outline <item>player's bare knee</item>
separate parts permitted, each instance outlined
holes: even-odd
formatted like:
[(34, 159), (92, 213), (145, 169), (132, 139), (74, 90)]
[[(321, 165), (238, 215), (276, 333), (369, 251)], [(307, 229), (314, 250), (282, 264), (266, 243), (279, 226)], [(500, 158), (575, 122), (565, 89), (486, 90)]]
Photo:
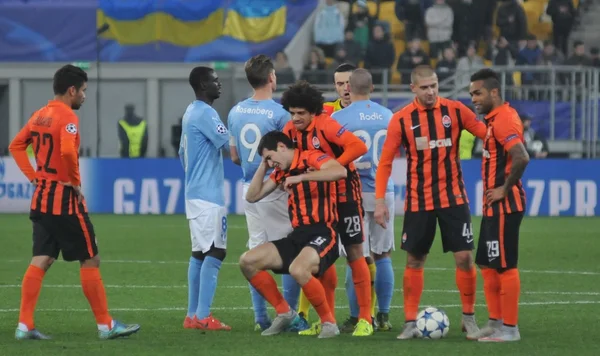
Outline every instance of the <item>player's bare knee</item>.
[(90, 268), (99, 268), (100, 264), (100, 257), (97, 255), (89, 259), (80, 261), (80, 265), (81, 267)]
[(375, 261), (376, 261), (391, 257), (389, 250), (388, 252), (384, 252), (380, 254), (375, 254), (374, 252), (373, 257)]
[(48, 256), (34, 256), (31, 261), (30, 264), (42, 269), (45, 271), (47, 271), (55, 261), (55, 258)]
[(472, 268), (473, 264), (473, 258), (471, 252), (472, 251), (461, 251), (454, 254), (455, 258), (455, 262), (457, 267), (462, 270), (468, 271)]
[(314, 267), (311, 263), (305, 263), (308, 261), (300, 261), (297, 259), (291, 263), (289, 267), (289, 273), (301, 286), (307, 283), (312, 278), (312, 274)]
[(406, 266), (413, 269), (420, 269), (424, 267), (427, 256), (428, 255), (417, 255), (408, 253), (407, 256), (407, 261)]
[(360, 258), (364, 258), (362, 244), (352, 244), (354, 245), (350, 245), (344, 246), (346, 251), (347, 257), (348, 262), (352, 262), (359, 259)]
[(252, 256), (251, 257), (252, 254), (248, 252), (244, 252), (240, 257), (239, 262), (240, 268), (242, 272), (247, 278), (251, 278), (256, 272), (257, 270), (255, 266), (254, 267), (254, 262)]

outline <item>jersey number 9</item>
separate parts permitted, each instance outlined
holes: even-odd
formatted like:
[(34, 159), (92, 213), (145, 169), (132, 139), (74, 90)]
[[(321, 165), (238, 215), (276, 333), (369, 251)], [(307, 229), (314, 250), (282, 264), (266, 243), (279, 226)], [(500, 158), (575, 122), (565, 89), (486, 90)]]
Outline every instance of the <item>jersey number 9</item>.
[[(262, 138), (261, 133), (259, 128), (256, 124), (252, 123), (248, 123), (242, 127), (240, 134), (240, 141), (244, 148), (248, 149), (249, 151), (247, 162), (253, 162), (256, 155), (261, 138)], [(249, 131), (254, 133), (255, 138), (253, 142), (249, 142), (246, 136)]]

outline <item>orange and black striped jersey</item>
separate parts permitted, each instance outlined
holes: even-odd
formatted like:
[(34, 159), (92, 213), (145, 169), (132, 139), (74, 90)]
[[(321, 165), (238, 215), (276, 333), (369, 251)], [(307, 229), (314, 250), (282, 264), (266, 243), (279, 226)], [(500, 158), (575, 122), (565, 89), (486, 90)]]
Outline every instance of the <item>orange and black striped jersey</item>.
[[(32, 197), (31, 210), (38, 212), (56, 215), (69, 215), (87, 212), (85, 202), (77, 205), (77, 197), (73, 188), (62, 184), (66, 183), (76, 186), (81, 184), (79, 171), (78, 152), (80, 144), (79, 121), (72, 109), (64, 103), (57, 100), (52, 100), (45, 106), (33, 114), (26, 124), (12, 141), (9, 148), (18, 166), (30, 181), (37, 180), (37, 186)], [(37, 168), (32, 167), (27, 154), (27, 149), (30, 144), (33, 148)]]
[[(487, 132), (484, 139), (482, 169), (482, 174), (484, 185), (484, 192), (488, 190), (503, 186), (511, 170), (512, 160), (508, 152), (514, 145), (520, 142), (524, 144), (523, 129), (522, 122), (517, 113), (507, 102), (490, 112), (485, 118), (487, 127)], [(486, 198), (484, 193), (483, 212), (484, 216), (491, 216), (507, 214), (515, 212), (521, 212), (525, 210), (526, 200), (525, 192), (520, 179), (517, 184), (513, 185), (504, 200), (496, 202), (489, 206), (485, 202)]]
[(294, 141), (296, 147), (302, 151), (307, 150), (319, 150), (334, 158), (349, 171), (347, 177), (337, 182), (338, 202), (342, 203), (349, 202), (354, 202), (362, 204), (361, 187), (361, 181), (353, 161), (365, 154), (368, 150), (364, 142), (343, 127), (336, 120), (325, 114), (323, 114), (315, 117), (309, 126), (303, 131), (298, 131), (294, 126), (292, 121), (289, 121), (284, 128), (283, 132)]
[(405, 211), (427, 211), (461, 205), (468, 203), (459, 157), (460, 132), (465, 129), (483, 140), (485, 133), (485, 125), (476, 119), (476, 115), (461, 102), (439, 97), (433, 107), (427, 108), (415, 100), (393, 115), (389, 125), (376, 176), (376, 199), (384, 198), (394, 159), (401, 145), (405, 148), (407, 162), (407, 180), (405, 206)]
[[(302, 226), (321, 224), (329, 226), (334, 226), (338, 221), (336, 197), (336, 182), (305, 181), (294, 185), (288, 198), (288, 212), (293, 227), (296, 228)], [(307, 172), (308, 168), (320, 169), (323, 164), (333, 158), (322, 152), (315, 150), (301, 151), (296, 148), (292, 164), (287, 172), (277, 168), (270, 174), (270, 179), (279, 185), (284, 182), (287, 177), (299, 175)]]

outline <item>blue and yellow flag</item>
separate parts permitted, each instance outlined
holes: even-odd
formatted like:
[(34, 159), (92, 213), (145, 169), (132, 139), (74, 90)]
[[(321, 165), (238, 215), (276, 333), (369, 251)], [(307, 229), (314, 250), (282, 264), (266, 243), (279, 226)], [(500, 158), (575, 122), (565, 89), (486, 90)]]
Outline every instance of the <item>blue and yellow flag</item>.
[(286, 30), (286, 19), (287, 9), (285, 0), (233, 0), (229, 6), (227, 12), (225, 24), (224, 35), (229, 36), (240, 41), (253, 42), (262, 42), (270, 40), (284, 34)]
[(97, 12), (97, 22), (98, 28), (107, 23), (110, 27), (107, 32), (102, 35), (103, 38), (114, 40), (123, 45), (142, 45), (154, 42), (162, 42), (184, 47), (198, 46), (212, 41), (222, 36), (225, 11), (223, 7), (225, 1), (182, 1), (178, 0), (138, 1), (100, 0)]
[(222, 61), (246, 61), (250, 56), (260, 53), (274, 55), (278, 51), (283, 50), (317, 6), (319, 0), (155, 0), (99, 0), (99, 6), (96, 12), (98, 30), (108, 24), (108, 30), (101, 34), (101, 59), (108, 61), (178, 61), (192, 62), (217, 60)]

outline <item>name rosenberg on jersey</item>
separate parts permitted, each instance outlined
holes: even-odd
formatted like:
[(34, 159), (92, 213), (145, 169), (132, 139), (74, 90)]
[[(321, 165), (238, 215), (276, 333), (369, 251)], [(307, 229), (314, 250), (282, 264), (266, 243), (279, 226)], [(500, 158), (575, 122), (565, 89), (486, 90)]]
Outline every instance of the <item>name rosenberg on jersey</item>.
[(274, 118), (274, 112), (271, 110), (266, 109), (262, 108), (252, 108), (242, 107), (238, 105), (235, 109), (235, 112), (245, 114), (263, 115), (270, 119)]

